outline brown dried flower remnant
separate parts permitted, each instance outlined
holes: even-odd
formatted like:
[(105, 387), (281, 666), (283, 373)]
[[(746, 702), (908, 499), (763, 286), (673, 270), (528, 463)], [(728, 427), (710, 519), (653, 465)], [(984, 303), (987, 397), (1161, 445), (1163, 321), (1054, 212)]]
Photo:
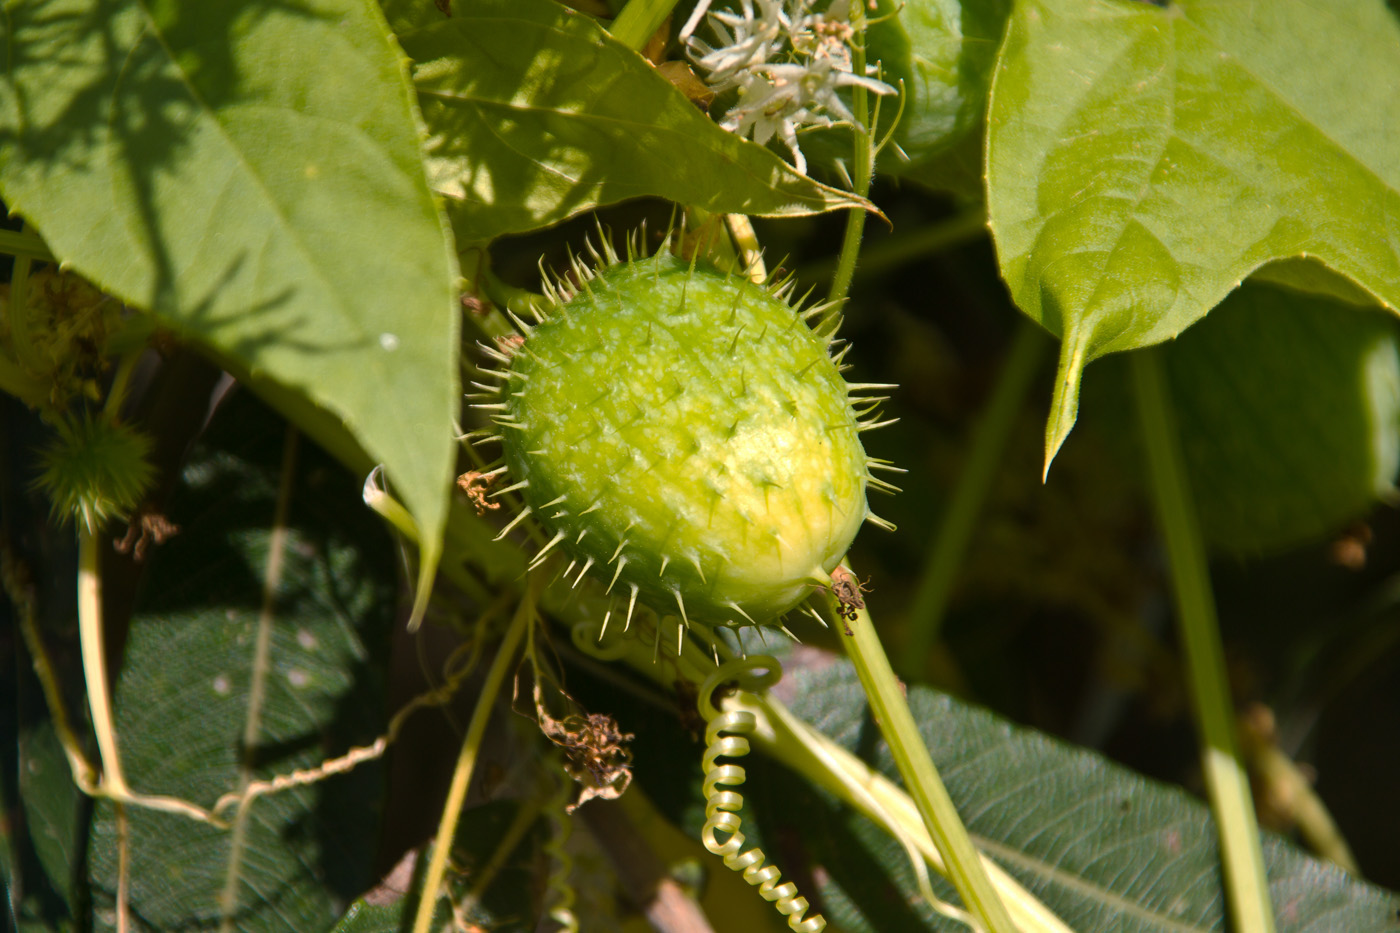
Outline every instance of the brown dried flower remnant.
[(150, 544), (160, 545), (179, 532), (180, 528), (152, 507), (146, 506), (131, 521), (123, 538), (114, 542), (113, 546), (116, 551), (123, 554), (134, 552), (134, 557), (137, 562), (142, 562)]
[(494, 480), (494, 476), (475, 471), (469, 471), (457, 477), (457, 484), (467, 496), (473, 507), (478, 515), (484, 515), (486, 511), (500, 509), (500, 503), (489, 501), (487, 493)]
[(570, 813), (594, 797), (610, 800), (620, 797), (630, 784), (632, 755), (627, 745), (636, 736), (621, 732), (615, 717), (604, 713), (572, 714), (560, 719), (552, 718), (545, 709), (536, 688), (536, 705), (541, 729), (545, 736), (564, 752), (566, 773), (583, 786), (579, 799), (565, 810)]

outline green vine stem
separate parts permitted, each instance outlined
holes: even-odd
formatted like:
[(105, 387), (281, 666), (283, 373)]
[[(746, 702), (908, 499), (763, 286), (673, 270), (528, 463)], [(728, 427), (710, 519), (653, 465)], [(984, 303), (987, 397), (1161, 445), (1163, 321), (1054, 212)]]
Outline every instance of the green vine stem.
[[(867, 89), (856, 83), (852, 88), (852, 113), (855, 118), (852, 128), (854, 138), (852, 184), (853, 193), (863, 199), (869, 194), (873, 171), (873, 149), (869, 121), (869, 105)], [(865, 222), (865, 209), (856, 206), (848, 212), (842, 244), (828, 297), (829, 301), (838, 304), (845, 300), (853, 278)], [(866, 72), (865, 39), (866, 16), (864, 2), (850, 3), (850, 22), (854, 33), (851, 43), (851, 70), (854, 75), (864, 76)]]
[(483, 736), (505, 677), (513, 665), (520, 642), (527, 629), (536, 620), (535, 603), (540, 580), (533, 580), (528, 586), (499, 647), (495, 658), (487, 674), (462, 743), (446, 801), (444, 805), (431, 857), (421, 890), (412, 933), (429, 933), (461, 810), (474, 769)]
[(0, 253), (42, 262), (56, 262), (55, 258), (41, 238), (26, 225), (22, 232), (0, 230)]
[(640, 51), (670, 13), (678, 0), (629, 0), (609, 30), (614, 39), (632, 49)]
[[(754, 745), (885, 828), (916, 859), (948, 878), (949, 869), (909, 794), (839, 745), (788, 711), (781, 702), (766, 693), (739, 692), (720, 701), (725, 709), (736, 703), (756, 714), (756, 730), (750, 735)], [(681, 682), (688, 683), (696, 694), (718, 667), (707, 652), (689, 640), (684, 640), (680, 657), (673, 654), (674, 641), (666, 637), (664, 650), (643, 632), (655, 624), (649, 620), (638, 620), (632, 636), (610, 631), (601, 643), (596, 619), (576, 623), (572, 629), (573, 646), (584, 656), (600, 661), (622, 663), (673, 695)], [(980, 856), (982, 865), (1020, 933), (1074, 933), (1061, 920), (990, 859)], [(733, 656), (729, 649), (717, 646), (722, 661)]]
[[(57, 737), (68, 761), (75, 786), (86, 795), (183, 816), (224, 828), (223, 824), (209, 812), (187, 801), (172, 797), (134, 793), (123, 782), (115, 783), (100, 774), (86, 756), (68, 713), (57, 676), (36, 624), (31, 588), (20, 580), (21, 573), (12, 554), (0, 547), (0, 573), (5, 593), (18, 609), (21, 630), (43, 692)], [(105, 652), (102, 641), (101, 602), (101, 579), (96, 563), (100, 554), (94, 537), (79, 523), (79, 624), (85, 683), (90, 704), (97, 702), (105, 712), (93, 714), (94, 732), (99, 735), (99, 753), (109, 751), (116, 762), (116, 771), (120, 773), (109, 688), (106, 677)], [(87, 679), (88, 672), (99, 670), (102, 680), (95, 689)], [(85, 535), (89, 538), (89, 549), (85, 551), (82, 540)], [(94, 563), (85, 578), (84, 563)], [(98, 729), (99, 716), (106, 725)], [(93, 635), (96, 639), (89, 649), (89, 640)]]
[[(752, 737), (755, 744), (776, 759), (838, 797), (846, 804), (889, 831), (905, 848), (911, 848), (941, 875), (948, 876), (948, 868), (909, 795), (851, 753), (792, 714), (777, 699), (762, 695), (751, 698), (750, 708), (758, 714), (758, 727)], [(980, 861), (1019, 933), (1073, 933), (1072, 929), (988, 857), (981, 855)]]
[[(979, 207), (906, 233), (870, 241), (862, 246), (858, 265), (853, 274), (853, 281), (887, 272), (911, 261), (940, 252), (953, 246), (983, 237), (987, 234), (987, 220), (985, 210)], [(828, 257), (799, 266), (794, 276), (802, 281), (818, 280), (834, 274), (839, 258)]]
[(28, 581), (28, 573), (11, 549), (0, 543), (0, 577), (3, 581), (3, 590), (13, 606), (19, 622), (19, 627), (44, 696), (52, 726), (68, 761), (75, 785), (85, 794), (95, 797), (99, 792), (99, 775), (88, 759), (72, 725), (57, 676), (38, 629), (34, 601), (33, 584)]
[(1150, 349), (1131, 353), (1132, 384), (1147, 457), (1147, 469), (1158, 523), (1167, 548), (1171, 578), (1190, 687), (1203, 743), (1202, 758), (1208, 793), (1220, 838), (1226, 887), (1234, 930), (1269, 933), (1275, 929), (1249, 781), (1238, 742), (1203, 541), (1187, 477), (1172, 405), (1158, 350)]
[(102, 410), (103, 417), (113, 421), (119, 419), (122, 406), (124, 405), (132, 376), (141, 357), (146, 349), (142, 347), (122, 355), (119, 361)]
[[(841, 606), (833, 601), (833, 611), (846, 610), (851, 617), (845, 644), (876, 721), (890, 748), (897, 767), (935, 844), (947, 863), (950, 878), (968, 910), (980, 919), (988, 933), (1015, 933), (1015, 926), (996, 892), (933, 763), (905, 699), (901, 683), (896, 678), (866, 609)], [(843, 561), (842, 566), (849, 572), (849, 565)]]
[(995, 389), (974, 430), (968, 454), (930, 548), (910, 610), (906, 670), (912, 679), (923, 680), (928, 674), (928, 655), (938, 638), (957, 575), (973, 531), (1031, 383), (1051, 344), (1040, 327), (1023, 318), (1019, 323)]
[(78, 519), (78, 593), (77, 598), (81, 655), (93, 727), (98, 746), (102, 769), (101, 787), (106, 794), (121, 799), (130, 795), (120, 764), (103, 632), (102, 611), (102, 588), (100, 558), (100, 534)]

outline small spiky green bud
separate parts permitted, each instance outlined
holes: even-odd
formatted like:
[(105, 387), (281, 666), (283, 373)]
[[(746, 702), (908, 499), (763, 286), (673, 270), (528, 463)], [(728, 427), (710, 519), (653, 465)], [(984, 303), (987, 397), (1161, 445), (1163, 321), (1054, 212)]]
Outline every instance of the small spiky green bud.
[(866, 517), (867, 460), (857, 435), (863, 428), (821, 325), (815, 332), (785, 299), (788, 289), (759, 286), (698, 262), (688, 264), (663, 251), (650, 258), (618, 262), (610, 253), (599, 271), (575, 268), (574, 283), (552, 287), (554, 306), (541, 312), (524, 340), (491, 352), (506, 367), (484, 384), (480, 406), (499, 424), (510, 481), (493, 494), (515, 489), (550, 537), (535, 561), (561, 548), (573, 556), (579, 579), (591, 570), (632, 608), (638, 600), (688, 623), (735, 625), (772, 622), (827, 582)]
[(155, 470), (149, 461), (151, 442), (146, 435), (126, 425), (114, 423), (106, 418), (84, 415), (64, 418), (57, 426), (56, 435), (40, 453), (41, 473), (35, 484), (50, 498), (54, 515), (60, 520), (75, 518), (82, 522), (87, 531), (95, 534), (108, 518), (130, 515), (153, 483)]

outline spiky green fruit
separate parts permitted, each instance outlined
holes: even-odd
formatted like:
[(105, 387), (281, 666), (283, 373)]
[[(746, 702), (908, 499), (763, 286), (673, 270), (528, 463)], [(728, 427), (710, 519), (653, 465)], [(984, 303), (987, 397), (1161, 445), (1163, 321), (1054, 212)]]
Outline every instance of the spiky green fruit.
[(126, 425), (87, 413), (59, 420), (55, 436), (39, 455), (43, 469), (35, 484), (50, 498), (55, 516), (61, 520), (72, 517), (82, 522), (88, 532), (94, 535), (109, 518), (127, 516), (133, 511), (154, 481), (155, 471), (150, 463), (151, 441), (146, 435)]
[(782, 293), (660, 251), (651, 258), (610, 264), (584, 277), (575, 294), (560, 299), (503, 361), (497, 402), (484, 406), (499, 413), (506, 466), (528, 509), (552, 537), (537, 560), (559, 546), (572, 554), (580, 577), (592, 569), (612, 591), (642, 602), (691, 623), (732, 626), (774, 620), (826, 582), (868, 514), (865, 494), (872, 477), (857, 433), (864, 429), (831, 351), (832, 340), (813, 331)]

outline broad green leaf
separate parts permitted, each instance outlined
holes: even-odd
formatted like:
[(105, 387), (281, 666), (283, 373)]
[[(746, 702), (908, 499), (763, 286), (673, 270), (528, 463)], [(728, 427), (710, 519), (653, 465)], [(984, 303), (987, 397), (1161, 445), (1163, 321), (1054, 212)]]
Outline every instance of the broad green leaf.
[[(1153, 783), (1096, 755), (1020, 727), (924, 687), (910, 687), (909, 702), (942, 775), (975, 840), (1075, 930), (1126, 933), (1220, 931), (1226, 927), (1214, 827), (1205, 806), (1179, 789)], [(920, 902), (903, 849), (865, 820), (836, 808), (830, 799), (807, 791), (793, 774), (753, 762), (744, 792), (758, 818), (769, 827), (802, 827), (802, 855), (825, 880), (820, 893), (830, 921), (853, 933), (924, 929), (961, 930), (961, 925), (933, 915)], [(1384, 930), (1400, 908), (1400, 895), (1371, 886), (1307, 856), (1271, 835), (1264, 845), (1279, 931)], [(793, 711), (851, 750), (870, 755), (887, 775), (895, 775), (894, 764), (867, 713), (863, 693), (850, 664), (844, 661), (795, 675)]]
[[(952, 177), (962, 177), (962, 173), (950, 173), (949, 161), (960, 154), (950, 151), (982, 129), (995, 54), (1010, 8), (1009, 0), (911, 0), (907, 2), (883, 0), (872, 13), (867, 33), (867, 58), (882, 63), (882, 80), (904, 89), (903, 111), (894, 138), (907, 159), (887, 149), (880, 170), (944, 188)], [(899, 110), (889, 102), (882, 104), (882, 125)], [(980, 170), (973, 175), (980, 190)], [(980, 153), (980, 143), (975, 140), (970, 144)]]
[(400, 36), (403, 48), (416, 63), (414, 78), (429, 131), (427, 168), (431, 186), (447, 199), (449, 215), (461, 242), (484, 242), (501, 235), (544, 227), (600, 205), (640, 196), (659, 196), (712, 211), (774, 216), (811, 214), (846, 207), (870, 207), (867, 201), (819, 184), (795, 171), (772, 152), (717, 127), (639, 55), (611, 39), (594, 21), (549, 0), (478, 0), (454, 10), (453, 18)]
[(229, 4), (143, 3), (130, 0), (30, 0), (9, 4), (0, 67), (0, 191), (7, 205), (37, 225), (55, 255), (101, 286), (252, 371), (304, 394), (344, 420), (371, 456), (383, 463), (423, 531), (426, 564), (432, 564), (444, 519), (453, 450), (450, 425), (457, 411), (455, 253), (423, 175), (412, 91), (381, 15), (370, 0), (315, 0)]
[(1047, 465), (1074, 423), (1081, 369), (1096, 357), (1169, 339), (1203, 316), (1249, 273), (1272, 260), (1307, 255), (1350, 279), (1392, 311), (1400, 306), (1400, 114), (1400, 25), (1380, 0), (1327, 4), (1282, 0), (1265, 4), (1178, 0), (1165, 7), (1122, 0), (1029, 0), (1015, 8), (996, 73), (990, 102), (987, 166), (989, 215), (1003, 274), (1020, 309), (1063, 338), (1060, 370), (1046, 435)]
[[(119, 743), (128, 780), (139, 790), (178, 796), (206, 807), (239, 784), (245, 723), (249, 713), (263, 585), (267, 576), (284, 433), (280, 421), (246, 395), (220, 411), (207, 444), (184, 472), (184, 483), (166, 512), (181, 532), (156, 550), (132, 625), (115, 697)], [(256, 739), (249, 750), (258, 780), (311, 767), (373, 739), (384, 728), (383, 677), (389, 629), (395, 616), (395, 557), (376, 518), (359, 500), (359, 484), (304, 440), (298, 453), (280, 579), (271, 608), (269, 648)], [(242, 854), (232, 852), (232, 832), (173, 815), (131, 807), (131, 911), (151, 928), (217, 929), (220, 894), (236, 871), (234, 928), (243, 931), (301, 931), (329, 929), (345, 903), (371, 886), (383, 776), (381, 765), (372, 762), (320, 782), (259, 798), (250, 805)], [(109, 923), (117, 873), (114, 808), (102, 802), (91, 826), (90, 875), (97, 918)]]
[(436, 0), (379, 0), (379, 4), (390, 28), (397, 35), (402, 35), (420, 27), (435, 24), (451, 17), (453, 4), (445, 1), (441, 7)]

